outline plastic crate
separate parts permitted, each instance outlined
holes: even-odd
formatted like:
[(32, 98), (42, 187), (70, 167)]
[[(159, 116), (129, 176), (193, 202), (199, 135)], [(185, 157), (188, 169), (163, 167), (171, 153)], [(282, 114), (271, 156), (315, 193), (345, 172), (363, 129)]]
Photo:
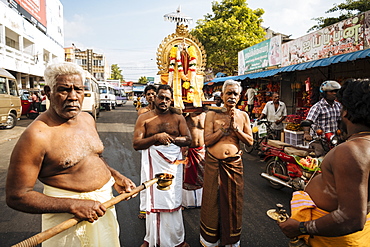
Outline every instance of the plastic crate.
[(303, 146), (304, 144), (303, 138), (304, 132), (302, 131), (293, 131), (284, 129), (284, 138), (285, 143), (287, 143), (294, 146)]

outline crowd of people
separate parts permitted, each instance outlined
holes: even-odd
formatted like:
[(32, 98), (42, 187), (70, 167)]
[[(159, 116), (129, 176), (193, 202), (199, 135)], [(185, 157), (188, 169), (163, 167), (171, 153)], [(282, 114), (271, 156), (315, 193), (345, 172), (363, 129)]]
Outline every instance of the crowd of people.
[[(217, 107), (224, 107), (226, 111), (193, 112), (182, 115), (170, 110), (174, 92), (169, 85), (147, 86), (144, 93), (148, 105), (139, 109), (134, 132), (133, 149), (141, 151), (141, 182), (148, 181), (156, 174), (166, 172), (175, 176), (170, 189), (161, 191), (153, 189), (140, 192), (139, 217), (146, 220), (146, 233), (141, 247), (166, 246), (187, 246), (181, 208), (201, 207), (199, 223), (200, 227), (199, 239), (202, 246), (241, 246), (240, 239), (242, 228), (243, 198), (243, 167), (240, 143), (252, 146), (253, 140), (250, 118), (251, 112), (249, 107), (247, 112), (238, 110), (237, 105), (241, 97), (242, 89), (240, 82), (228, 80), (223, 83), (222, 92), (213, 96)], [(44, 242), (42, 246), (119, 246), (119, 228), (114, 207), (107, 208), (102, 204), (113, 197), (112, 187), (119, 193), (131, 192), (136, 186), (132, 181), (108, 165), (102, 157), (104, 147), (98, 135), (93, 118), (80, 110), (84, 97), (84, 73), (81, 67), (75, 64), (65, 62), (51, 65), (45, 71), (46, 95), (50, 101), (50, 107), (31, 124), (20, 137), (11, 155), (6, 184), (6, 202), (13, 209), (28, 213), (42, 213), (42, 229), (46, 230), (74, 216), (83, 221), (75, 228), (71, 228)], [(314, 177), (303, 191), (294, 192), (291, 204), (292, 217), (278, 225), (288, 238), (301, 237), (310, 246), (367, 246), (370, 241), (370, 208), (369, 197), (370, 151), (368, 147), (370, 139), (370, 80), (348, 80), (341, 86), (338, 82), (328, 81), (323, 83), (320, 88), (323, 98), (318, 104), (313, 106), (307, 117), (311, 123), (320, 126), (335, 125), (333, 129), (340, 127), (347, 138), (346, 142), (333, 149), (326, 155), (321, 167), (322, 173)], [(264, 108), (259, 118), (266, 118), (273, 123), (273, 129), (281, 131), (283, 121), (287, 115), (286, 107), (276, 91)], [(37, 179), (45, 185), (43, 193), (33, 190)], [(252, 90), (246, 94), (253, 98), (256, 93)], [(309, 139), (309, 132), (305, 129), (305, 138)]]

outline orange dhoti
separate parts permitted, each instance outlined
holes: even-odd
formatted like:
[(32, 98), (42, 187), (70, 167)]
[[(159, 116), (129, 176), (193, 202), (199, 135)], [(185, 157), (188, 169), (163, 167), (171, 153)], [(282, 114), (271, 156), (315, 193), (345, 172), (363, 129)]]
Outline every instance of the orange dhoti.
[[(370, 212), (367, 216), (367, 220), (363, 230), (350, 234), (344, 236), (336, 237), (329, 237), (317, 236), (311, 237), (307, 235), (302, 236), (306, 243), (313, 247), (343, 247), (348, 246), (365, 247), (369, 246), (370, 242)], [(309, 194), (303, 191), (297, 191), (293, 193), (293, 197), (291, 203), (291, 211), (292, 215), (291, 218), (301, 222), (316, 220), (330, 213), (317, 207), (310, 197)]]

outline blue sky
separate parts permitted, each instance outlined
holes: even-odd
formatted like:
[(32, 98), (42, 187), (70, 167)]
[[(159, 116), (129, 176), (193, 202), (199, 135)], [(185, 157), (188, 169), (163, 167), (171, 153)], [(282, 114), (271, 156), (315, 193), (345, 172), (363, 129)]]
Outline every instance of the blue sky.
[[(163, 16), (168, 13), (175, 12), (180, 5), (182, 13), (193, 18), (193, 22), (188, 28), (194, 28), (198, 19), (202, 19), (207, 13), (212, 13), (211, 6), (212, 0), (138, 0), (134, 1), (122, 0), (111, 0), (107, 1), (97, 0), (60, 0), (63, 5), (64, 13), (64, 20), (65, 48), (74, 43), (79, 49), (94, 49), (94, 52), (106, 54), (109, 65), (118, 64), (126, 81), (136, 81), (142, 76), (148, 76), (155, 77), (158, 81), (156, 61), (156, 54), (158, 47), (164, 38), (175, 31), (175, 23), (164, 21)], [(325, 11), (332, 7), (334, 3), (341, 3), (345, 0), (247, 0), (248, 6), (253, 9), (260, 8), (265, 10), (263, 26), (269, 27), (274, 31), (290, 35), (295, 38), (305, 35), (307, 30), (317, 23), (311, 18), (326, 16)]]

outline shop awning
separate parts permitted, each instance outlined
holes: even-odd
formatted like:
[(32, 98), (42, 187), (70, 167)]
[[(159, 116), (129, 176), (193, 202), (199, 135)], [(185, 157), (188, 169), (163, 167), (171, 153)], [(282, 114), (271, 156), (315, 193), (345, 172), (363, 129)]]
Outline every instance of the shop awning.
[[(214, 83), (223, 82), (229, 79), (238, 80), (238, 79), (236, 78), (240, 76), (231, 76), (227, 77), (222, 77), (216, 78), (210, 81), (204, 83), (205, 85), (209, 85), (207, 84), (212, 85)], [(246, 75), (241, 75), (244, 76)]]
[(287, 72), (294, 71), (299, 70), (297, 71), (318, 67), (323, 67), (342, 62), (354, 61), (355, 60), (370, 57), (370, 49), (365, 49), (367, 50), (362, 50), (350, 53), (343, 54), (321, 59), (308, 62), (299, 64), (292, 65), (281, 68), (279, 72)]
[(210, 81), (203, 83), (206, 85), (211, 85), (215, 83), (222, 82), (223, 82), (230, 79), (235, 80), (243, 80), (247, 78), (253, 79), (266, 77), (271, 76), (277, 74), (279, 69), (273, 69), (275, 70), (270, 70), (254, 73), (236, 76), (233, 76), (216, 78)]
[(260, 72), (243, 75), (247, 77), (246, 78), (254, 79), (258, 78), (262, 78), (272, 76), (280, 72), (280, 68), (278, 69), (274, 69)]
[(212, 85), (214, 83), (223, 82), (229, 79), (238, 80), (243, 80), (247, 78), (253, 79), (269, 77), (275, 75), (279, 73), (296, 71), (300, 71), (312, 68), (319, 67), (323, 67), (342, 62), (354, 61), (355, 60), (370, 57), (370, 49), (365, 49), (367, 50), (362, 50), (350, 53), (343, 54), (321, 59), (299, 64), (291, 65), (285, 67), (248, 74), (237, 76), (224, 77), (216, 78), (212, 80), (205, 83), (206, 86), (208, 84)]

